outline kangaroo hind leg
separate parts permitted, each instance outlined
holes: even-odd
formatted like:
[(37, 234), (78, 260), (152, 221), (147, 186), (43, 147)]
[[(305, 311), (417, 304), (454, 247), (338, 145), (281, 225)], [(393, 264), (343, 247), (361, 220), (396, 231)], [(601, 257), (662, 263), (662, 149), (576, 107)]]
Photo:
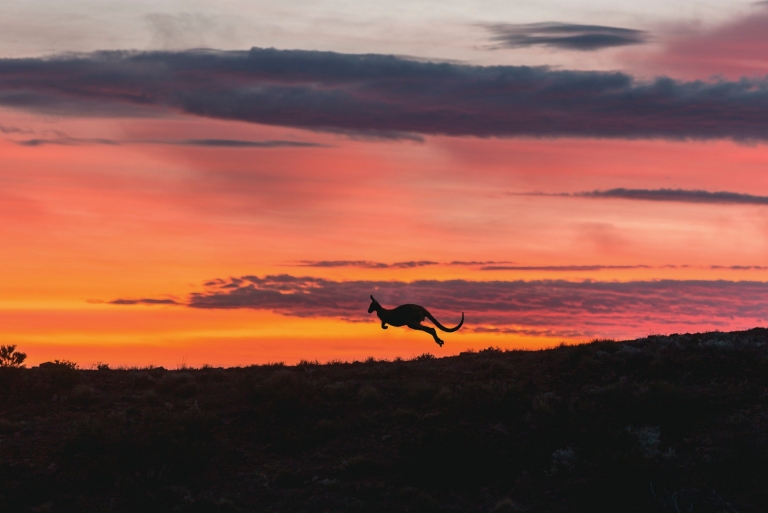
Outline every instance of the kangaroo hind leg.
[(434, 339), (437, 344), (442, 347), (445, 342), (439, 338), (435, 329), (430, 327), (424, 326), (420, 324), (408, 324), (407, 326), (412, 329), (426, 332), (433, 336)]

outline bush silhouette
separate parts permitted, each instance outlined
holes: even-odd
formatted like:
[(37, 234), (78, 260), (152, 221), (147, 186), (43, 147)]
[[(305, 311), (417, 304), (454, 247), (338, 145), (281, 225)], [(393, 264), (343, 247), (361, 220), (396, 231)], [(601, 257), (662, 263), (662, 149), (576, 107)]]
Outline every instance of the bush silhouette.
[(57, 359), (52, 362), (43, 362), (38, 366), (48, 377), (55, 388), (65, 389), (69, 389), (79, 382), (81, 378), (78, 368), (77, 363), (67, 360), (59, 360)]
[(0, 367), (4, 367), (21, 368), (26, 366), (23, 363), (27, 356), (25, 353), (16, 351), (16, 345), (0, 345)]

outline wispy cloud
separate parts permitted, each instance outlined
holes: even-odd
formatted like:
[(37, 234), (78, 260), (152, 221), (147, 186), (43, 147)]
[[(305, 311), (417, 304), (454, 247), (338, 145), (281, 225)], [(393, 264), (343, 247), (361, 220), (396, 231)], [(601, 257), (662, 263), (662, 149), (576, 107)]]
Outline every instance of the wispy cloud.
[(325, 52), (253, 48), (249, 51), (102, 52), (46, 58), (0, 59), (0, 104), (22, 109), (81, 115), (136, 115), (163, 114), (171, 111), (203, 116), (309, 129), (375, 134), (400, 133), (494, 136), (573, 137), (768, 140), (768, 78), (686, 82), (663, 77), (650, 81), (636, 81), (631, 75), (617, 72), (566, 71), (520, 66), (472, 66), (443, 62), (425, 62), (385, 55), (356, 55)]
[(31, 134), (35, 132), (30, 129), (20, 128), (22, 127), (10, 126), (0, 125), (0, 133), (7, 134)]
[(697, 203), (755, 204), (768, 205), (768, 196), (761, 196), (724, 191), (712, 192), (700, 190), (666, 189), (633, 189), (617, 188), (608, 190), (576, 193), (576, 196), (596, 198), (613, 198), (652, 201), (667, 201)]
[(32, 147), (48, 145), (74, 146), (89, 145), (114, 145), (137, 144), (149, 144), (183, 146), (197, 146), (219, 148), (287, 148), (326, 147), (326, 145), (315, 143), (299, 141), (270, 140), (262, 141), (237, 140), (229, 139), (191, 139), (171, 140), (153, 139), (120, 141), (120, 140), (97, 138), (82, 138), (61, 137), (46, 139), (32, 139), (16, 141), (19, 145)]
[(668, 25), (666, 29), (658, 34), (659, 44), (656, 51), (631, 53), (625, 57), (636, 60), (633, 64), (645, 67), (648, 73), (657, 75), (667, 73), (678, 77), (682, 76), (695, 77), (725, 76), (735, 79), (745, 76), (764, 77), (768, 71), (768, 39), (765, 34), (768, 24), (768, 4), (763, 2), (744, 3), (745, 10), (741, 10), (740, 15), (732, 18), (725, 18), (721, 24), (704, 26), (698, 25)]
[(301, 266), (326, 268), (343, 267), (352, 267), (372, 269), (400, 269), (439, 265), (462, 266), (484, 266), (498, 264), (510, 264), (514, 262), (505, 261), (501, 262), (495, 261), (454, 261), (444, 264), (439, 262), (426, 260), (416, 261), (408, 261), (388, 263), (360, 260), (343, 260), (325, 261), (303, 260), (297, 265)]
[(50, 145), (67, 146), (100, 145), (108, 145), (113, 146), (121, 144), (120, 142), (111, 139), (95, 138), (67, 138), (37, 139), (31, 139), (16, 141), (15, 142), (22, 146), (34, 147)]
[(492, 41), (498, 43), (494, 48), (514, 48), (536, 46), (544, 46), (568, 50), (585, 51), (593, 51), (611, 47), (631, 45), (645, 43), (649, 37), (645, 31), (617, 27), (551, 22), (527, 24), (491, 24), (483, 25), (493, 34)]
[(768, 270), (768, 266), (753, 265), (743, 266), (739, 265), (725, 266), (717, 265), (713, 265), (709, 268), (717, 270), (723, 269), (730, 270)]
[(327, 133), (335, 134), (352, 140), (363, 141), (407, 141), (417, 143), (424, 143), (424, 138), (420, 135), (415, 133), (395, 130), (371, 129), (345, 129), (325, 126), (317, 130)]
[(148, 305), (175, 305), (180, 304), (176, 301), (171, 299), (162, 299), (144, 298), (139, 299), (118, 299), (107, 302), (110, 304), (117, 305), (141, 305), (139, 304)]
[[(468, 329), (507, 330), (511, 333), (582, 333), (588, 336), (638, 336), (653, 330), (722, 329), (760, 325), (768, 321), (768, 282), (742, 281), (664, 280), (619, 282), (547, 280), (523, 281), (418, 280), (413, 282), (391, 281), (337, 281), (305, 276), (276, 275), (263, 277), (249, 276), (212, 280), (199, 292), (191, 294), (185, 303), (187, 307), (205, 309), (233, 309), (246, 308), (272, 311), (291, 316), (308, 317), (326, 317), (363, 321), (372, 317), (366, 312), (371, 293), (386, 307), (407, 303), (421, 304), (449, 322), (461, 312), (465, 312)], [(150, 304), (143, 300), (117, 300), (138, 302), (117, 304)]]
[(514, 262), (508, 261), (453, 261), (449, 263), (449, 265), (464, 266), (483, 266), (501, 264), (514, 264)]
[(137, 141), (137, 143), (150, 144), (160, 144), (190, 146), (200, 146), (230, 148), (314, 148), (327, 147), (327, 145), (315, 143), (300, 141), (274, 140), (258, 141), (223, 139), (186, 139), (184, 140), (151, 140)]
[(711, 192), (702, 190), (666, 189), (637, 189), (615, 188), (615, 189), (568, 193), (513, 193), (511, 195), (568, 197), (604, 199), (618, 199), (696, 203), (723, 204), (743, 204), (768, 205), (768, 196), (763, 196), (724, 191)]
[(338, 260), (340, 261), (317, 261), (305, 260), (300, 262), (300, 266), (325, 268), (346, 267), (352, 267), (372, 269), (400, 269), (439, 265), (439, 262), (429, 261), (411, 261), (397, 262), (389, 264), (380, 262), (368, 261)]
[(511, 270), (518, 271), (552, 271), (556, 272), (581, 271), (597, 271), (609, 269), (649, 269), (653, 267), (645, 265), (567, 265), (565, 266), (485, 266), (480, 269), (484, 271), (507, 271)]

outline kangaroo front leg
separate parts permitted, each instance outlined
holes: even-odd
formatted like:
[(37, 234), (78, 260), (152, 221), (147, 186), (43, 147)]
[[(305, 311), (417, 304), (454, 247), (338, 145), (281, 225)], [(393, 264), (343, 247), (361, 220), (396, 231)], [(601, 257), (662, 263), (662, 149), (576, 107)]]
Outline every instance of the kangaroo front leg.
[(381, 325), (382, 329), (388, 329), (388, 327), (384, 321), (382, 321)]
[(435, 329), (430, 327), (424, 326), (420, 324), (409, 324), (408, 327), (412, 329), (426, 332), (432, 335), (438, 345), (442, 347), (445, 342), (438, 337)]

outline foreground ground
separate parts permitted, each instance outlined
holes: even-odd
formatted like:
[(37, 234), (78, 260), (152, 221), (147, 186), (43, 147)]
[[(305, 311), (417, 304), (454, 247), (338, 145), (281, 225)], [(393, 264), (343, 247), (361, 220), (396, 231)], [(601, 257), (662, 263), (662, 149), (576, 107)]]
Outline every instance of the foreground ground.
[(74, 370), (65, 365), (0, 372), (0, 511), (69, 512), (223, 512), (424, 511), (441, 512), (581, 511), (768, 512), (768, 330), (756, 329), (744, 332), (661, 336), (626, 342), (601, 342), (534, 352), (489, 350), (437, 360), (426, 355), (411, 361), (186, 370)]

